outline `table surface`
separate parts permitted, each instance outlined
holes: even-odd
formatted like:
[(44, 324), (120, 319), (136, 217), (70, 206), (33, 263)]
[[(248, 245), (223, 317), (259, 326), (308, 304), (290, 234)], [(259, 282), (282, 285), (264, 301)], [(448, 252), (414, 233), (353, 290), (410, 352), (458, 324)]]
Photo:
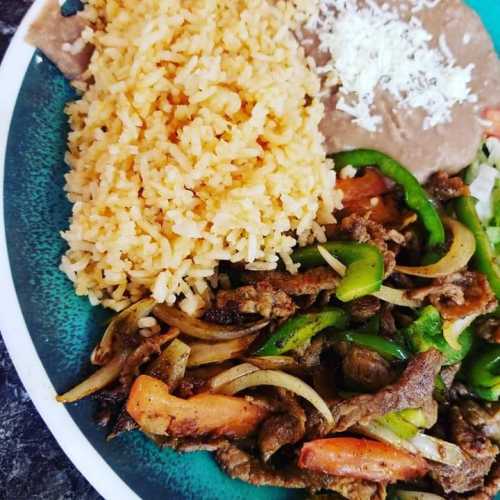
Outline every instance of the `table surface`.
[[(63, 452), (38, 414), (18, 377), (0, 336), (0, 500), (94, 500), (102, 498), (75, 468)], [(16, 28), (33, 0), (0, 0), (0, 62)]]

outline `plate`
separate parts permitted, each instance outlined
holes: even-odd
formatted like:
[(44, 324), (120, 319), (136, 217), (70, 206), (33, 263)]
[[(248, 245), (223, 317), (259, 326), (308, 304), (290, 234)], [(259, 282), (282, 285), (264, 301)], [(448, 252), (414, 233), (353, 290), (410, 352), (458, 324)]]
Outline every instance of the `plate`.
[[(231, 479), (222, 473), (209, 453), (178, 454), (169, 450), (160, 450), (138, 431), (130, 432), (108, 443), (102, 430), (93, 425), (93, 401), (84, 401), (65, 407), (55, 402), (55, 393), (64, 391), (87, 374), (89, 353), (101, 335), (109, 313), (100, 308), (92, 308), (86, 299), (75, 295), (71, 284), (57, 268), (65, 246), (58, 233), (66, 228), (71, 207), (63, 192), (65, 166), (64, 158), (67, 123), (64, 113), (65, 104), (76, 97), (69, 84), (46, 58), (23, 41), (27, 28), (39, 12), (44, 0), (37, 0), (26, 16), (11, 44), (0, 70), (0, 87), (2, 94), (0, 105), (0, 176), (3, 180), (3, 193), (0, 197), (0, 275), (3, 283), (0, 304), (0, 330), (21, 379), (39, 412), (69, 458), (102, 496), (108, 499), (160, 498), (235, 499), (291, 499), (304, 497), (301, 492), (273, 488), (255, 487)], [(496, 0), (470, 0), (470, 4), (480, 13), (500, 52), (500, 3)]]

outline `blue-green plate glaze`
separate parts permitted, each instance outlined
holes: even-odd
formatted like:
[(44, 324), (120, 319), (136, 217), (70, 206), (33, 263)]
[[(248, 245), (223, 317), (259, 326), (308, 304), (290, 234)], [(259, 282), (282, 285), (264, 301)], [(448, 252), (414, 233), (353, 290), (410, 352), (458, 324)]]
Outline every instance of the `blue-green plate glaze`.
[[(63, 191), (64, 174), (67, 170), (64, 159), (67, 124), (63, 106), (76, 97), (68, 83), (51, 63), (35, 51), (24, 77), (12, 115), (5, 157), (4, 195), (4, 214), (6, 238), (11, 271), (19, 304), (36, 351), (47, 374), (56, 391), (61, 392), (82, 378), (89, 369), (89, 354), (102, 332), (108, 314), (101, 309), (91, 307), (86, 299), (75, 295), (71, 284), (57, 268), (65, 246), (58, 233), (66, 228), (71, 209)], [(177, 454), (169, 450), (161, 451), (139, 432), (132, 432), (106, 443), (104, 432), (95, 426), (92, 419), (94, 408), (92, 401), (84, 401), (68, 407), (69, 414), (91, 444), (117, 474), (141, 498), (154, 499), (158, 498), (237, 499), (273, 499), (302, 497), (303, 493), (270, 488), (258, 488), (230, 479), (221, 472), (208, 453)], [(480, 13), (500, 51), (500, 2), (496, 0), (470, 0), (470, 4)]]

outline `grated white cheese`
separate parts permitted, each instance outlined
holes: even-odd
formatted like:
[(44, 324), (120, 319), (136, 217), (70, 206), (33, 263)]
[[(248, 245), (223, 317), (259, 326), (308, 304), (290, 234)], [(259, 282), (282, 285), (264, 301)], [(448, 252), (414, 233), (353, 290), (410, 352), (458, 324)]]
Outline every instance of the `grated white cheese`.
[[(320, 42), (320, 50), (330, 53), (332, 60), (323, 68), (317, 68), (321, 74), (332, 71), (332, 63), (341, 83), (337, 108), (353, 117), (353, 122), (374, 133), (382, 122), (382, 117), (373, 113), (376, 89), (386, 91), (395, 99), (399, 109), (423, 109), (426, 115), (421, 126), (425, 130), (451, 121), (453, 105), (466, 102), (477, 102), (477, 96), (472, 94), (469, 86), (474, 65), (463, 67), (458, 66), (443, 34), (438, 38), (438, 48), (431, 47), (432, 35), (425, 30), (420, 20), (413, 16), (406, 20), (401, 19), (399, 12), (385, 4), (381, 7), (373, 0), (365, 0), (362, 7), (358, 6), (357, 0), (320, 0), (317, 13), (308, 18), (306, 29), (317, 32)], [(410, 0), (413, 12), (436, 6), (439, 0)]]

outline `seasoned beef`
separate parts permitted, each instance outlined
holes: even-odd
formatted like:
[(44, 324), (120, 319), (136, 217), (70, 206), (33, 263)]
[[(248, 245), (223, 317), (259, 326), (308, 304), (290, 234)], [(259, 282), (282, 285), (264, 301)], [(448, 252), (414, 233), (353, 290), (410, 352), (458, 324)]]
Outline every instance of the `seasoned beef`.
[(389, 363), (376, 352), (362, 347), (351, 345), (342, 359), (342, 368), (344, 376), (346, 380), (364, 389), (371, 391), (375, 391), (380, 389), (393, 382), (397, 375)]
[(243, 281), (248, 284), (254, 285), (260, 282), (267, 282), (274, 288), (282, 291), (291, 296), (304, 295), (316, 295), (325, 290), (335, 290), (339, 281), (339, 276), (329, 267), (322, 266), (298, 273), (293, 275), (285, 272), (274, 271), (264, 272), (260, 271), (256, 272), (244, 272), (241, 277)]
[(277, 389), (282, 409), (282, 413), (270, 416), (262, 425), (258, 437), (258, 443), (263, 460), (267, 462), (271, 456), (284, 446), (288, 444), (294, 444), (304, 437), (306, 416), (304, 411), (298, 402), (294, 394), (282, 389)]
[(401, 246), (405, 246), (406, 240), (404, 236), (394, 229), (389, 229), (365, 216), (357, 214), (353, 214), (342, 219), (340, 226), (342, 232), (352, 239), (361, 243), (370, 243), (378, 247), (384, 257), (384, 263), (385, 275), (388, 276), (392, 274), (396, 263), (396, 256)]
[(480, 459), (496, 456), (498, 449), (486, 436), (471, 425), (464, 417), (459, 407), (453, 406), (449, 411), (451, 433), (454, 441), (467, 453), (472, 457)]
[(469, 191), (467, 186), (460, 177), (456, 176), (450, 177), (449, 174), (443, 171), (439, 171), (430, 177), (425, 186), (428, 193), (437, 201), (444, 202), (461, 196), (465, 196), (469, 194)]
[(371, 318), (379, 312), (381, 307), (381, 303), (379, 299), (375, 297), (371, 296), (365, 296), (354, 300), (347, 304), (350, 313), (353, 320), (360, 321), (365, 321)]
[(107, 440), (113, 439), (123, 433), (139, 428), (138, 424), (134, 421), (130, 415), (126, 412), (125, 408), (122, 408), (113, 426), (112, 432), (107, 436)]
[(492, 467), (484, 483), (484, 486), (479, 489), (480, 490), (474, 492), (473, 494), (466, 497), (470, 500), (490, 500), (494, 498), (496, 494), (500, 491), (500, 463), (498, 460)]
[(453, 492), (462, 493), (474, 490), (483, 486), (485, 477), (488, 473), (498, 453), (498, 448), (485, 436), (471, 426), (465, 419), (459, 407), (453, 406), (449, 413), (451, 438), (464, 450), (465, 460), (459, 467), (433, 463), (431, 467), (431, 476), (443, 489), (447, 493)]
[(216, 299), (216, 310), (223, 311), (236, 311), (243, 314), (259, 314), (264, 317), (286, 318), (294, 314), (297, 308), (293, 301), (287, 293), (275, 288), (268, 282), (263, 281), (252, 285), (243, 286), (232, 290), (221, 290), (217, 292)]
[(500, 404), (491, 402), (482, 402), (480, 403), (471, 399), (460, 401), (460, 409), (465, 419), (473, 426), (481, 431), (484, 435), (498, 443), (500, 443)]
[(455, 363), (457, 364), (450, 365), (443, 368), (440, 373), (441, 378), (447, 390), (450, 390), (453, 385), (456, 376), (461, 367), (461, 363)]
[(380, 329), (383, 336), (392, 337), (396, 334), (397, 330), (395, 319), (392, 311), (393, 305), (385, 302), (381, 305), (380, 316)]
[(216, 450), (216, 458), (218, 463), (229, 476), (235, 479), (239, 479), (254, 485), (290, 488), (307, 488), (314, 491), (323, 489), (335, 491), (352, 500), (373, 500), (385, 498), (385, 485), (343, 477), (339, 477), (303, 471), (294, 466), (284, 467), (278, 471), (269, 466), (263, 465), (259, 460), (232, 444), (227, 445)]
[(441, 367), (443, 360), (442, 356), (435, 348), (414, 357), (410, 362), (400, 378), (394, 383), (374, 394), (363, 394), (336, 404), (331, 408), (334, 419), (333, 429), (338, 432), (343, 431), (356, 424), (363, 424), (368, 423), (373, 419), (390, 412), (398, 411), (407, 408), (419, 408), (427, 401), (432, 398), (435, 378)]
[(476, 329), (476, 334), (488, 342), (493, 343), (500, 343), (500, 318), (487, 318), (479, 320)]
[(494, 456), (480, 459), (469, 456), (458, 466), (453, 466), (436, 463), (432, 463), (430, 469), (430, 475), (440, 486), (447, 494), (452, 492), (463, 493), (471, 491), (482, 487), (484, 483), (484, 477), (488, 474), (495, 459)]

